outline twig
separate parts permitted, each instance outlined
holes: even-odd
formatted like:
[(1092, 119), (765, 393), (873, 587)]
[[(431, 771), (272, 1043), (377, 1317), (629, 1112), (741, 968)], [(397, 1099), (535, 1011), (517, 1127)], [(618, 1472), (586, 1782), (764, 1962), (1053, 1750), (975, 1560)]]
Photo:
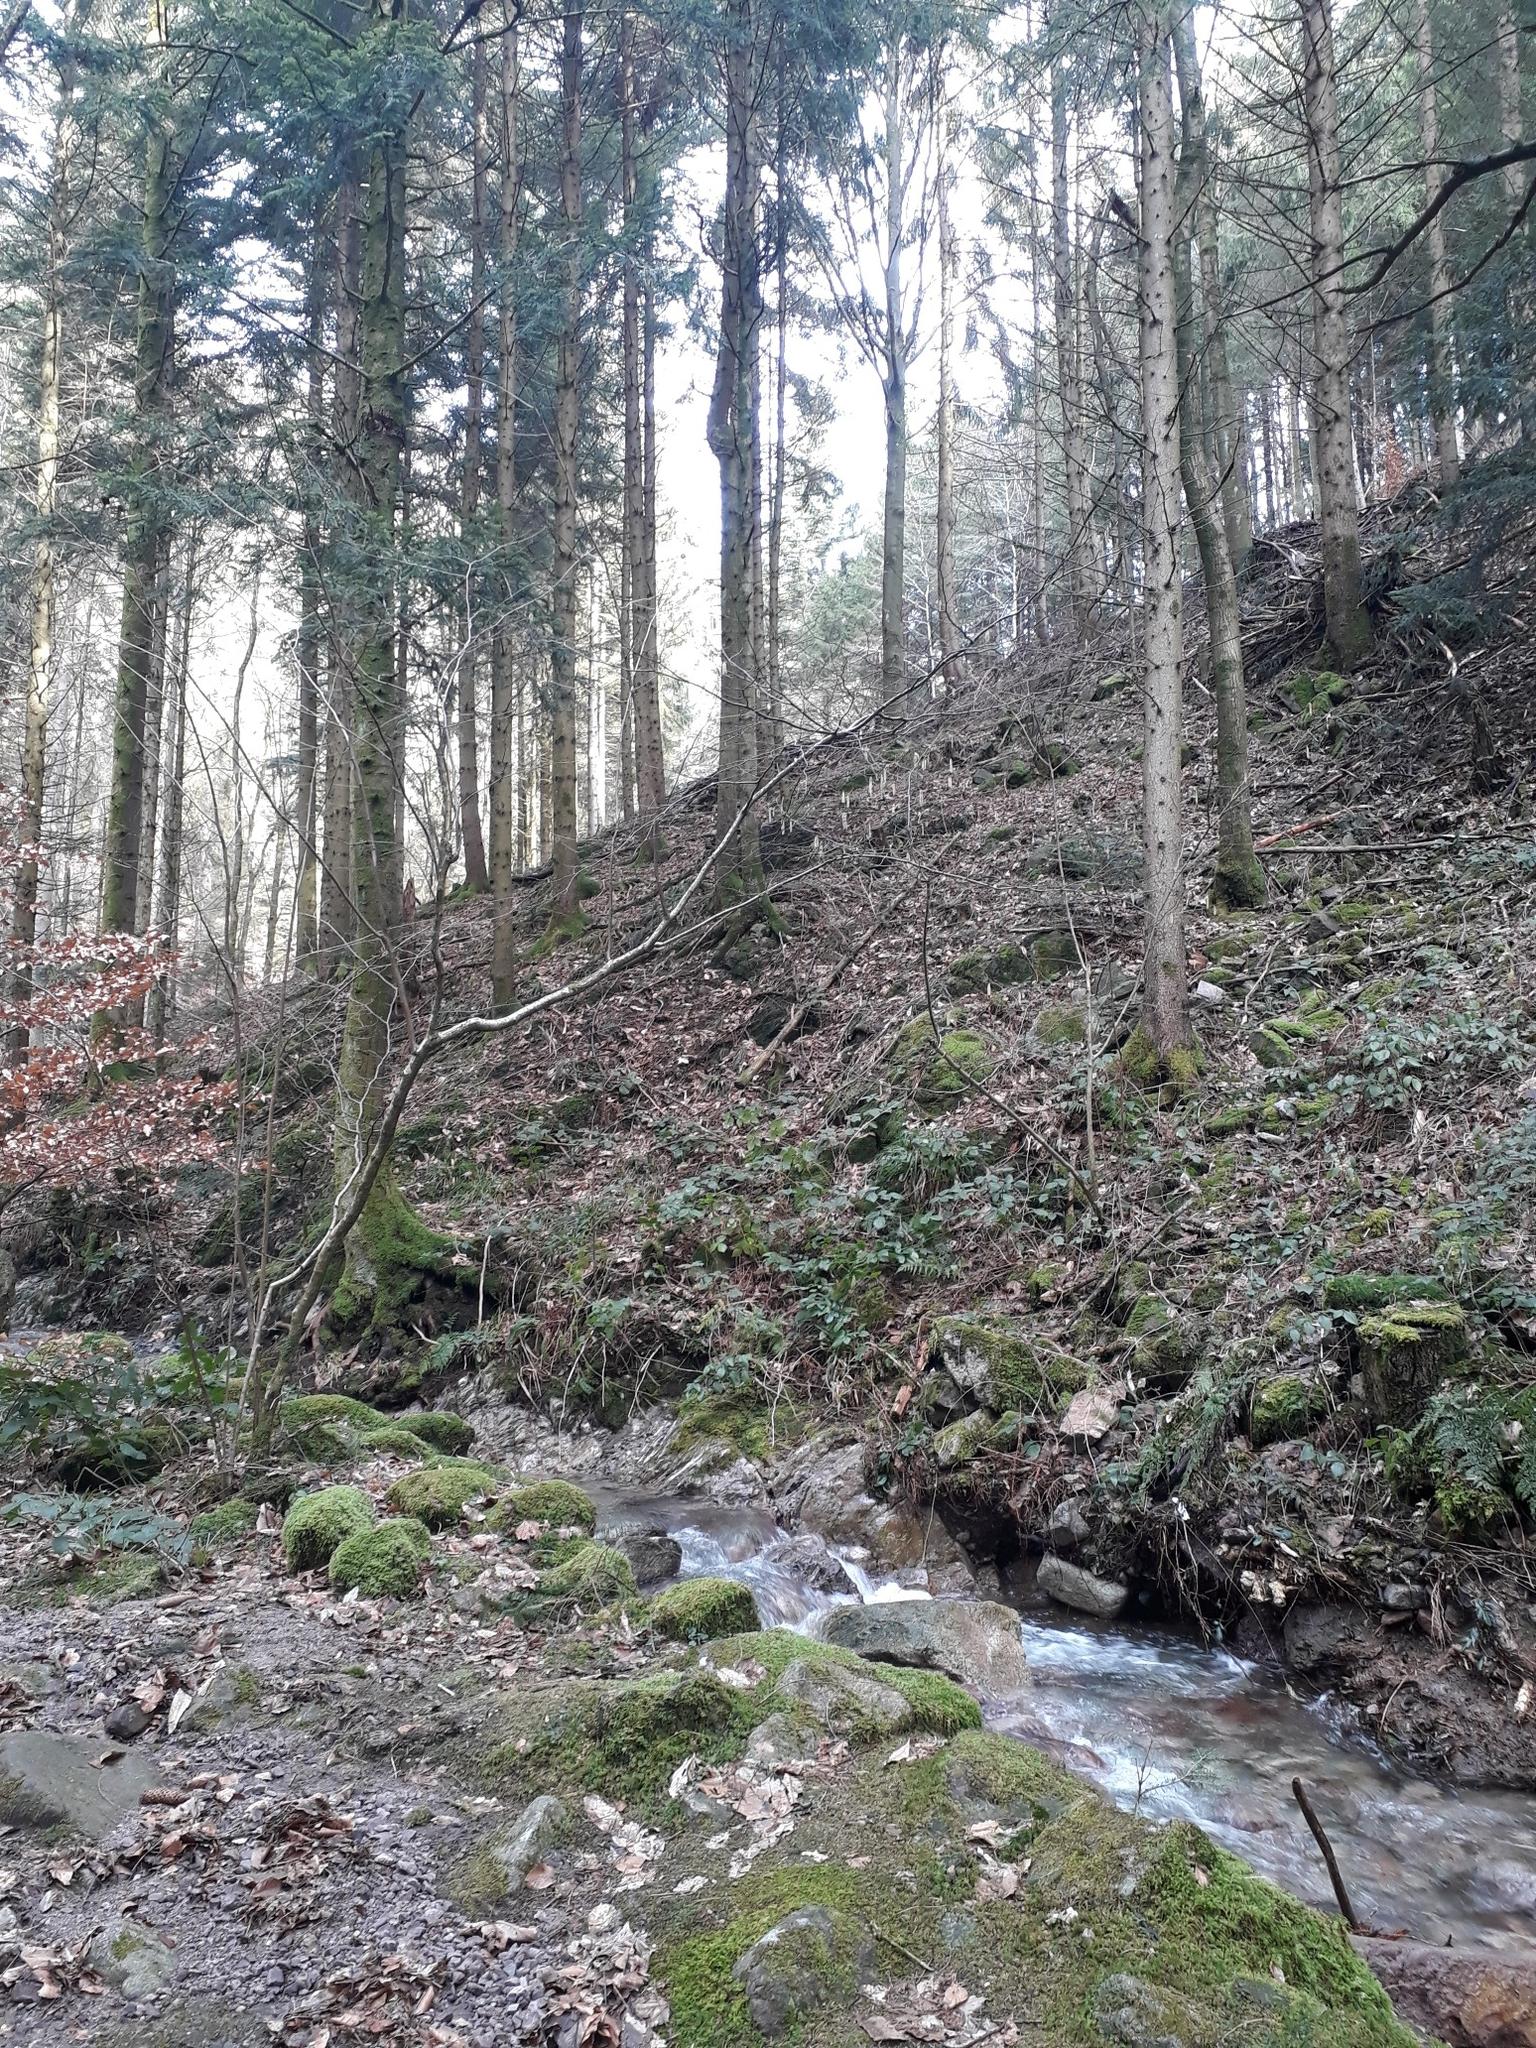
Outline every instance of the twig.
[(871, 1927), (877, 1938), (916, 1965), (928, 1975), (937, 1975), (936, 1966), (927, 1961), (906, 1945), (888, 1934), (877, 1924), (872, 1922)]
[(1365, 1931), (1353, 1908), (1332, 1846), (1325, 1830), (1313, 1807), (1300, 1777), (1292, 1777), (1293, 1795), (1325, 1861), (1335, 1897), (1342, 1915), (1352, 1932), (1361, 1933)]

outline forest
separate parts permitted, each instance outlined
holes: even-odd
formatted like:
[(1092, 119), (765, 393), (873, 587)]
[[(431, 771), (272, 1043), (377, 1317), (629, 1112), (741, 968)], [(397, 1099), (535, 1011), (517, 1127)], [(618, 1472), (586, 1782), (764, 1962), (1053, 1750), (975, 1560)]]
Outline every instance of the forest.
[(746, 2048), (927, 2041), (948, 2048), (1513, 2048), (1536, 2043), (1536, 320), (1536, 23), (1525, 0), (561, 0), (0, 0), (0, 2041), (121, 2048)]

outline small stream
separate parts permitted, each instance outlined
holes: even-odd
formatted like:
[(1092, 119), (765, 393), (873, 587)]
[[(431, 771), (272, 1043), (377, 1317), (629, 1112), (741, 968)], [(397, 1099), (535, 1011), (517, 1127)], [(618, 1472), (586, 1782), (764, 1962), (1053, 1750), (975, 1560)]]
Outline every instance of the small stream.
[[(1277, 1677), (1228, 1653), (1168, 1631), (1100, 1625), (1054, 1610), (1021, 1615), (1021, 1635), (1034, 1680), (1027, 1695), (982, 1702), (988, 1727), (1024, 1739), (1099, 1786), (1115, 1803), (1154, 1818), (1190, 1818), (1274, 1882), (1330, 1912), (1334, 1903), (1318, 1853), (1291, 1799), (1291, 1779), (1302, 1777), (1334, 1842), (1358, 1912), (1379, 1931), (1404, 1930), (1423, 1941), (1536, 1952), (1536, 1800), (1495, 1792), (1464, 1793), (1410, 1776), (1392, 1763), (1328, 1700), (1303, 1704)], [(831, 1551), (807, 1533), (786, 1534), (767, 1511), (590, 1488), (602, 1528), (665, 1528), (683, 1548), (682, 1577), (716, 1574), (751, 1585), (765, 1624), (814, 1632), (818, 1616), (838, 1604), (920, 1597), (897, 1585), (873, 1581), (858, 1560)]]

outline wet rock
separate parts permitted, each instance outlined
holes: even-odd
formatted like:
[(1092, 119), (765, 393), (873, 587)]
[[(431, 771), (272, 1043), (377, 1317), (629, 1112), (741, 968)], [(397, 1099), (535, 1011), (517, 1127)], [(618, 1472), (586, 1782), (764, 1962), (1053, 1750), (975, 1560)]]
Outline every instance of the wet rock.
[(872, 1940), (848, 1915), (822, 1906), (805, 1906), (794, 1911), (768, 1929), (737, 1961), (731, 1975), (742, 1988), (753, 2025), (768, 2038), (782, 2037), (834, 1998), (845, 1998), (852, 1986), (874, 1981), (875, 1952)]
[(660, 1529), (627, 1531), (612, 1540), (612, 1546), (629, 1561), (637, 1586), (642, 1588), (658, 1584), (677, 1575), (682, 1566), (682, 1549), (678, 1540)]
[(845, 1566), (816, 1537), (802, 1532), (773, 1547), (772, 1562), (813, 1590), (830, 1594), (851, 1595), (858, 1591)]
[(170, 1987), (179, 1972), (175, 1952), (155, 1930), (123, 1915), (109, 1921), (92, 1949), (92, 1959), (98, 1974), (130, 2003), (139, 2003)]
[(1080, 1505), (1076, 1501), (1066, 1500), (1056, 1503), (1045, 1524), (1044, 1534), (1047, 1544), (1059, 1554), (1070, 1555), (1087, 1542), (1091, 1534), (1090, 1524)]
[(1358, 1938), (1353, 1945), (1385, 1987), (1400, 2018), (1453, 2048), (1536, 2048), (1536, 1962), (1410, 1941)]
[(911, 1710), (904, 1696), (872, 1675), (818, 1660), (797, 1660), (788, 1666), (778, 1681), (777, 1691), (829, 1734), (845, 1737), (859, 1730), (893, 1734), (911, 1724)]
[(91, 1841), (106, 1841), (127, 1816), (138, 1811), (141, 1793), (158, 1782), (157, 1774), (147, 1760), (127, 1754), (98, 1769), (101, 1742), (38, 1730), (20, 1730), (0, 1738), (0, 1825), (28, 1829), (46, 1829), (62, 1825)]
[(902, 1577), (920, 1567), (929, 1590), (959, 1591), (971, 1584), (971, 1572), (958, 1545), (935, 1516), (920, 1516), (907, 1506), (875, 1501), (865, 1485), (865, 1445), (858, 1439), (830, 1443), (825, 1437), (806, 1443), (788, 1456), (775, 1474), (774, 1495), (782, 1519), (794, 1521), (827, 1542), (858, 1552), (876, 1577)]
[(1105, 1579), (1059, 1555), (1051, 1554), (1042, 1559), (1037, 1578), (1039, 1589), (1061, 1605), (1106, 1620), (1115, 1619), (1123, 1609), (1129, 1596), (1128, 1588), (1121, 1582)]
[(130, 1742), (137, 1739), (151, 1724), (151, 1717), (136, 1701), (128, 1701), (121, 1704), (106, 1715), (103, 1724), (105, 1733), (110, 1740), (117, 1742)]
[(1016, 1613), (999, 1603), (971, 1600), (887, 1601), (862, 1607), (833, 1610), (821, 1623), (822, 1638), (872, 1661), (940, 1671), (986, 1697), (1024, 1691), (1030, 1682)]
[(567, 1820), (567, 1810), (560, 1800), (550, 1795), (542, 1795), (530, 1802), (515, 1822), (507, 1838), (492, 1849), (492, 1856), (514, 1888), (520, 1885), (527, 1873), (556, 1842)]

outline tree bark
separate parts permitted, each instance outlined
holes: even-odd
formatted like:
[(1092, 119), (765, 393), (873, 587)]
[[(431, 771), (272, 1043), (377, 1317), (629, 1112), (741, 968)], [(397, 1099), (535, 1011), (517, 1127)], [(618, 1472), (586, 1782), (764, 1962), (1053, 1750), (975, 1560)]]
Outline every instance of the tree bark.
[(1314, 337), (1314, 401), (1317, 493), (1327, 635), (1331, 656), (1342, 673), (1355, 669), (1370, 649), (1373, 629), (1363, 600), (1354, 454), (1350, 418), (1350, 337), (1345, 309), (1344, 236), (1336, 78), (1330, 0), (1300, 0), (1304, 48), (1303, 86), (1309, 185), (1311, 285)]
[[(1212, 906), (1221, 909), (1257, 908), (1265, 899), (1264, 878), (1254, 851), (1248, 766), (1247, 706), (1237, 579), (1228, 524), (1221, 515), (1223, 490), (1210, 468), (1196, 403), (1198, 383), (1194, 373), (1202, 339), (1209, 336), (1212, 318), (1208, 306), (1202, 332), (1196, 300), (1191, 239), (1201, 255), (1200, 276), (1205, 281), (1204, 249), (1214, 237), (1201, 218), (1210, 209), (1210, 164), (1203, 94), (1192, 15), (1185, 14), (1174, 24), (1173, 43), (1182, 114), (1182, 145), (1176, 195), (1173, 257), (1177, 308), (1177, 365), (1179, 400), (1179, 450), (1185, 496), (1196, 535), (1205, 586), (1212, 682), (1217, 717), (1216, 782), (1218, 809), (1218, 859), (1211, 892)], [(1210, 392), (1216, 402), (1217, 380), (1213, 375)]]
[(751, 628), (750, 527), (753, 463), (750, 373), (751, 344), (760, 309), (758, 226), (759, 174), (756, 159), (752, 0), (728, 0), (725, 22), (726, 187), (721, 226), (722, 303), (715, 375), (708, 421), (708, 439), (719, 469), (721, 497), (721, 667), (716, 831), (721, 843), (717, 888), (723, 906), (755, 894), (761, 879), (758, 821), (750, 806), (757, 782), (756, 741), (757, 684)]
[(141, 253), (137, 308), (134, 393), (134, 452), (125, 491), (125, 521), (121, 563), (122, 597), (101, 921), (105, 932), (128, 933), (135, 929), (143, 817), (145, 717), (154, 682), (155, 612), (164, 521), (161, 488), (169, 415), (176, 279), (173, 254), (178, 173), (176, 119), (168, 54), (170, 0), (148, 0), (146, 34), (148, 132), (142, 198)]
[(906, 485), (908, 442), (907, 409), (907, 351), (901, 258), (905, 240), (905, 127), (899, 26), (891, 27), (885, 81), (885, 169), (884, 334), (885, 477), (883, 499), (881, 603), (881, 700), (888, 706), (904, 692), (906, 667), (904, 609)]
[[(163, 822), (159, 838), (155, 917), (167, 947), (174, 953), (179, 941), (188, 688), (191, 628), (195, 603), (198, 539), (195, 531), (188, 543), (178, 610), (176, 653), (168, 672), (174, 703)], [(168, 971), (162, 971), (150, 993), (147, 1006), (147, 1026), (155, 1046), (164, 1044), (166, 1028), (174, 1009), (175, 985)]]
[(580, 333), (582, 302), (582, 250), (581, 117), (583, 18), (579, 9), (568, 8), (564, 16), (561, 65), (562, 130), (559, 181), (564, 276), (557, 353), (554, 417), (555, 492), (552, 536), (553, 632), (551, 651), (551, 816), (552, 895), (555, 918), (570, 916), (577, 904), (577, 796), (576, 703), (578, 610), (577, 501), (577, 445), (580, 405)]
[[(1452, 283), (1445, 228), (1445, 214), (1443, 210), (1430, 221), (1426, 235), (1429, 257), (1431, 348), (1431, 395), (1442, 490), (1453, 490), (1460, 481), (1460, 455), (1457, 431), (1451, 297)], [(1439, 114), (1434, 69), (1433, 25), (1429, 0), (1417, 0), (1415, 37), (1420, 106), (1420, 137), (1425, 165), (1425, 203), (1432, 206), (1439, 193), (1443, 177), (1439, 157)]]
[(322, 641), (321, 522), (318, 500), (326, 462), (324, 442), (325, 376), (324, 349), (326, 217), (323, 209), (315, 223), (306, 283), (306, 466), (299, 585), (299, 618), (296, 641), (298, 747), (295, 810), (297, 851), (295, 882), (295, 948), (300, 967), (313, 971), (319, 960), (318, 901), (318, 784), (320, 669)]
[(951, 204), (952, 162), (952, 125), (946, 99), (947, 78), (941, 53), (936, 59), (934, 73), (937, 205), (940, 297), (938, 343), (938, 394), (935, 439), (935, 560), (940, 662), (945, 686), (953, 691), (962, 681), (955, 542), (956, 520), (953, 468), (953, 392), (951, 359), (958, 250)]
[(353, 565), (349, 558), (349, 534), (359, 498), (361, 226), (362, 198), (358, 163), (348, 160), (336, 197), (335, 358), (332, 380), (332, 433), (342, 461), (338, 516), (330, 547), (331, 631), (329, 635), (325, 710), (325, 826), (319, 914), (321, 958), (327, 973), (338, 973), (356, 927), (353, 853), (356, 767), (353, 743)]
[[(78, 136), (74, 102), (79, 64), (73, 38), (84, 28), (92, 0), (78, 0), (62, 25), (42, 289), (43, 303), (42, 343), (38, 372), (37, 459), (34, 506), (37, 523), (22, 749), (21, 801), (18, 837), (23, 854), (15, 873), (11, 930), (12, 975), (11, 1000), (20, 1008), (29, 1003), (35, 987), (32, 952), (35, 941), (46, 773), (55, 616), (55, 523), (57, 514), (61, 416), (62, 290), (70, 211), (71, 167)], [(21, 1022), (12, 1027), (9, 1042), (12, 1059), (21, 1059), (29, 1044), (29, 1027)], [(9, 27), (13, 36), (26, 8), (20, 7)]]
[(1057, 386), (1062, 419), (1067, 535), (1066, 555), (1073, 635), (1078, 644), (1085, 643), (1092, 633), (1094, 603), (1097, 596), (1078, 357), (1069, 178), (1068, 75), (1059, 57), (1051, 72), (1052, 191), (1052, 275)]
[(1140, 167), (1139, 350), (1143, 448), (1144, 696), (1143, 811), (1145, 866), (1145, 961), (1141, 1022), (1128, 1057), (1147, 1074), (1183, 1083), (1192, 1074), (1193, 1058), (1187, 1005), (1181, 773), (1182, 703), (1182, 616), (1177, 540), (1179, 525), (1179, 401), (1173, 260), (1175, 168), (1169, 24), (1159, 5), (1144, 5), (1138, 18), (1138, 147)]
[[(509, 1009), (514, 1002), (517, 967), (516, 931), (513, 913), (514, 817), (524, 809), (519, 793), (525, 768), (524, 748), (518, 741), (523, 692), (517, 674), (512, 605), (523, 580), (516, 559), (517, 526), (516, 405), (518, 362), (516, 271), (522, 177), (520, 156), (518, 15), (508, 0), (501, 40), (500, 87), (501, 173), (499, 190), (496, 463), (497, 529), (502, 569), (497, 579), (498, 609), (492, 652), (490, 843), (489, 871), (492, 902), (492, 999), (495, 1010)], [(516, 852), (525, 858), (526, 832), (519, 824)]]
[[(1501, 144), (1507, 149), (1518, 147), (1523, 138), (1519, 33), (1512, 0), (1502, 0), (1498, 18), (1498, 100)], [(1507, 315), (1511, 335), (1527, 332), (1533, 309), (1529, 260), (1536, 234), (1528, 217), (1523, 239), (1527, 262), (1523, 276), (1519, 266), (1520, 240), (1516, 242), (1515, 280), (1506, 295)], [(1529, 447), (1536, 439), (1536, 381), (1531, 374), (1528, 354), (1522, 351), (1515, 356), (1513, 409), (1519, 421), (1522, 442)], [(1504, 197), (1511, 221), (1516, 217), (1524, 199), (1524, 172), (1519, 163), (1506, 167), (1502, 179)]]
[[(648, 275), (643, 290), (641, 333), (642, 512), (636, 573), (635, 652), (637, 707), (637, 800), (642, 814), (658, 812), (665, 799), (665, 756), (660, 701), (660, 651), (657, 571), (658, 461), (656, 398), (657, 321), (654, 284)], [(654, 255), (654, 232), (647, 246)]]
[[(461, 506), (461, 526), (467, 563), (476, 557), (481, 481), (484, 365), (484, 323), (488, 134), (485, 42), (476, 41), (471, 58), (472, 155), (470, 311), (466, 331), (466, 404)], [(465, 635), (458, 667), (458, 765), (460, 825), (466, 884), (476, 894), (488, 887), (488, 870), (481, 822), (478, 756), (478, 623), (475, 614), (476, 579), (467, 576)]]

